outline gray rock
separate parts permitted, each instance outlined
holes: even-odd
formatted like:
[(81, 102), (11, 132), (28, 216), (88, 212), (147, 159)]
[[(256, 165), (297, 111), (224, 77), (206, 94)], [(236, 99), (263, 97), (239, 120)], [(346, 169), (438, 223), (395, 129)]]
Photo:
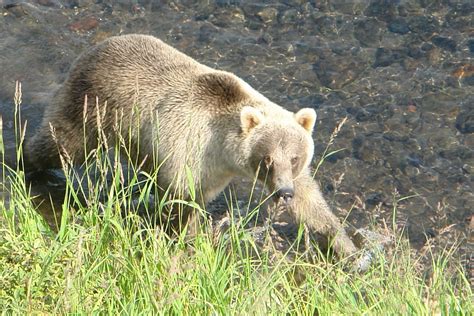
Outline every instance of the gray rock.
[(474, 107), (469, 108), (471, 109), (467, 109), (460, 112), (457, 117), (455, 125), (458, 130), (462, 133), (465, 134), (474, 133)]
[(434, 36), (431, 41), (432, 41), (432, 43), (441, 48), (452, 52), (455, 52), (457, 47), (456, 41), (450, 38), (439, 36)]
[(401, 34), (407, 34), (410, 30), (408, 23), (407, 23), (406, 19), (402, 18), (398, 18), (393, 20), (388, 24), (388, 30), (391, 32)]

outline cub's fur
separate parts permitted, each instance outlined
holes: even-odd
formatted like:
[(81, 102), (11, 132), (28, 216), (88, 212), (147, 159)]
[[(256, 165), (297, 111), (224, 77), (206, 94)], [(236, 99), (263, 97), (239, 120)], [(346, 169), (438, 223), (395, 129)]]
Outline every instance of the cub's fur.
[[(26, 166), (32, 170), (41, 170), (61, 166), (59, 153), (67, 154), (74, 163), (82, 163), (86, 153), (98, 145), (98, 129), (104, 132), (110, 146), (117, 133), (125, 140), (131, 142), (132, 158), (146, 170), (150, 171), (160, 165), (156, 185), (164, 190), (168, 189), (186, 199), (191, 198), (185, 169), (192, 173), (197, 191), (201, 193), (198, 202), (206, 204), (225, 188), (234, 177), (241, 176), (253, 179), (257, 175), (270, 191), (293, 210), (296, 219), (304, 221), (313, 229), (336, 239), (336, 250), (343, 254), (355, 252), (354, 246), (326, 204), (316, 184), (309, 175), (309, 165), (313, 155), (313, 141), (311, 135), (316, 119), (315, 111), (309, 108), (293, 113), (270, 101), (233, 74), (209, 68), (150, 35), (127, 35), (110, 38), (88, 50), (75, 61), (67, 79), (46, 109), (39, 131), (25, 144)], [(185, 220), (192, 210), (186, 210)]]

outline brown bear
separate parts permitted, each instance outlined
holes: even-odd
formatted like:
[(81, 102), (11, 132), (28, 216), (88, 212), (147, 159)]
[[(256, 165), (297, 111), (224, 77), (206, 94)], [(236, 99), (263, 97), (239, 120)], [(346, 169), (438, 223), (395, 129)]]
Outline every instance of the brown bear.
[[(40, 170), (61, 166), (59, 152), (66, 154), (76, 163), (81, 163), (88, 151), (97, 146), (98, 127), (109, 139), (119, 132), (122, 138), (131, 142), (131, 157), (147, 171), (159, 166), (157, 181), (158, 187), (176, 192), (184, 199), (190, 199), (189, 172), (194, 179), (194, 184), (200, 193), (199, 203), (206, 204), (225, 188), (234, 177), (241, 176), (253, 179), (256, 175), (277, 198), (293, 212), (296, 219), (305, 222), (310, 228), (335, 239), (336, 251), (343, 256), (353, 253), (356, 249), (339, 222), (325, 202), (316, 183), (310, 175), (309, 166), (313, 156), (312, 133), (316, 118), (315, 110), (307, 108), (293, 113), (270, 101), (232, 73), (216, 70), (201, 64), (152, 36), (142, 35), (125, 35), (110, 38), (88, 50), (75, 61), (65, 82), (46, 108), (42, 124), (36, 134), (25, 145), (25, 164), (29, 169)], [(117, 131), (117, 117), (121, 117), (121, 130)]]

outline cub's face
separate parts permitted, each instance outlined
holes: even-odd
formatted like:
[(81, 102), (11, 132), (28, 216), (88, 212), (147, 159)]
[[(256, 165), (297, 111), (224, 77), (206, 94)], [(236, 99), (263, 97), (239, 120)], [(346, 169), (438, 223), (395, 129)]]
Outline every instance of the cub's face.
[(312, 135), (317, 113), (312, 109), (306, 108), (299, 111), (289, 120), (278, 120), (267, 118), (255, 108), (249, 107), (244, 107), (241, 113), (241, 120), (242, 130), (246, 139), (248, 154), (247, 165), (250, 173), (257, 174), (259, 180), (263, 182), (271, 193), (274, 193), (275, 198), (288, 202), (293, 198), (295, 190), (294, 179), (310, 164), (314, 150)]

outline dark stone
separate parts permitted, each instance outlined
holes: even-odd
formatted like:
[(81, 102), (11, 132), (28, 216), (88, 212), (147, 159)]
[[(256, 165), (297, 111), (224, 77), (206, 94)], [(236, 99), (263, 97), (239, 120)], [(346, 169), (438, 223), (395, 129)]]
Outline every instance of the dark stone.
[(388, 26), (388, 30), (391, 32), (401, 34), (407, 34), (410, 30), (410, 29), (406, 20), (407, 19), (401, 18), (397, 18), (390, 22)]
[(327, 183), (324, 187), (324, 193), (326, 193), (326, 194), (334, 191), (335, 188), (333, 184), (331, 183)]
[(343, 159), (349, 156), (351, 151), (343, 149), (345, 150), (340, 150), (329, 155), (330, 156), (325, 157), (325, 161), (327, 161), (331, 163), (336, 163), (338, 160)]
[(299, 20), (300, 13), (295, 9), (289, 9), (285, 11), (284, 11), (279, 18), (280, 23), (284, 24), (288, 24), (295, 23)]
[(264, 7), (262, 10), (257, 13), (257, 15), (262, 21), (263, 22), (267, 24), (276, 20), (278, 14), (278, 10), (276, 8), (270, 7)]
[[(422, 58), (426, 56), (426, 51), (421, 48), (417, 45), (413, 44), (409, 45), (408, 46), (407, 55), (412, 58), (417, 59), (418, 59)], [(432, 46), (431, 43), (430, 45)]]
[(445, 19), (446, 23), (450, 28), (454, 28), (461, 31), (471, 31), (473, 24), (472, 15), (474, 12), (474, 4), (470, 1), (465, 1), (470, 3), (465, 3), (463, 4), (459, 3), (454, 6), (452, 10), (451, 10), (445, 15)]
[(386, 67), (392, 65), (390, 64), (396, 63), (401, 61), (405, 58), (407, 53), (406, 50), (402, 49), (396, 49), (378, 48), (376, 52), (375, 59), (375, 61), (373, 65), (375, 68), (378, 67)]
[(36, 2), (40, 5), (48, 7), (60, 7), (61, 5), (61, 3), (57, 0), (36, 0)]
[(388, 131), (383, 134), (383, 138), (389, 141), (394, 142), (405, 142), (409, 140), (409, 138), (408, 136), (397, 131)]
[(468, 47), (471, 53), (474, 53), (474, 39), (470, 39), (467, 44)]
[(353, 115), (358, 122), (362, 122), (367, 121), (373, 118), (375, 116), (374, 115), (378, 114), (378, 110), (376, 108), (372, 107), (350, 107), (345, 110), (350, 114)]
[(439, 31), (439, 24), (435, 17), (431, 16), (414, 16), (409, 18), (408, 25), (410, 30), (415, 33), (419, 34), (423, 39), (427, 39), (431, 37), (435, 33)]
[(425, 52), (432, 50), (435, 47), (431, 44), (426, 42), (421, 45), (421, 50)]
[(368, 16), (373, 16), (385, 21), (393, 19), (396, 15), (397, 9), (397, 5), (401, 2), (398, 0), (372, 0), (364, 13)]
[(257, 44), (264, 44), (271, 45), (273, 41), (273, 37), (268, 33), (263, 33), (257, 40)]
[(98, 27), (99, 25), (99, 19), (93, 16), (86, 16), (86, 17), (79, 19), (79, 20), (68, 25), (69, 30), (80, 33), (83, 32), (87, 32), (92, 30)]
[(427, 239), (435, 238), (437, 235), (436, 231), (432, 228), (427, 228), (425, 231), (425, 235)]
[(317, 109), (321, 106), (320, 105), (324, 103), (327, 99), (324, 95), (318, 94), (315, 94), (311, 95), (300, 98), (298, 103), (303, 107), (310, 107), (316, 109)]
[(474, 133), (474, 108), (473, 108), (466, 110), (459, 113), (456, 119), (455, 127), (462, 133), (466, 134), (470, 133)]
[(382, 202), (383, 202), (383, 193), (379, 192), (373, 192), (367, 194), (365, 202), (369, 205), (376, 205)]
[(242, 25), (245, 20), (243, 11), (238, 8), (220, 8), (214, 11), (213, 14), (209, 15), (207, 20), (217, 26), (227, 28), (234, 25)]
[(330, 56), (326, 58), (322, 58), (313, 65), (313, 69), (318, 77), (318, 78), (323, 85), (332, 89), (339, 89), (358, 78), (361, 73), (365, 68), (365, 65), (363, 61), (345, 57), (334, 58)]
[(368, 120), (372, 117), (372, 113), (368, 111), (365, 109), (359, 109), (356, 114), (355, 117), (358, 122), (363, 122)]
[(372, 137), (367, 137), (359, 136), (354, 138), (352, 142), (352, 150), (353, 148), (352, 154), (354, 158), (361, 160), (365, 162), (376, 163), (381, 163), (384, 155), (382, 152), (384, 150), (382, 141)]
[(440, 156), (447, 159), (452, 160), (459, 158), (459, 159), (466, 160), (471, 159), (474, 155), (474, 151), (471, 149), (465, 146), (459, 145), (461, 146), (454, 146), (453, 148), (445, 149), (441, 150), (439, 153)]
[(359, 149), (362, 145), (364, 141), (364, 138), (362, 136), (358, 136), (354, 138), (352, 142), (352, 146), (354, 150), (355, 150)]
[(209, 23), (206, 23), (201, 26), (199, 30), (199, 40), (203, 42), (210, 42), (215, 36), (219, 31), (219, 28)]
[(12, 4), (7, 4), (2, 7), (6, 10), (12, 15), (18, 18), (24, 16), (29, 15), (29, 11), (30, 9), (27, 4), (19, 3), (10, 3)]
[(331, 35), (337, 35), (337, 22), (335, 17), (331, 16), (323, 15), (323, 16), (315, 18), (315, 21), (314, 19), (316, 29), (319, 33), (326, 36)]
[(418, 155), (414, 154), (410, 154), (406, 159), (408, 164), (412, 166), (417, 167), (417, 168), (422, 166), (423, 162), (421, 158)]
[(382, 24), (375, 19), (371, 18), (370, 19), (362, 20), (355, 23), (354, 28), (354, 37), (364, 46), (372, 46), (376, 44), (380, 41), (381, 34)]
[(464, 77), (463, 83), (469, 85), (469, 86), (473, 86), (474, 84), (474, 75), (470, 76), (469, 76), (465, 78)]
[(78, 0), (64, 0), (63, 3), (64, 7), (70, 9), (71, 9), (75, 7), (79, 7), (79, 5), (80, 5)]
[(453, 39), (445, 37), (439, 36), (434, 36), (431, 41), (432, 41), (432, 43), (441, 48), (455, 53), (457, 44), (456, 43)]

